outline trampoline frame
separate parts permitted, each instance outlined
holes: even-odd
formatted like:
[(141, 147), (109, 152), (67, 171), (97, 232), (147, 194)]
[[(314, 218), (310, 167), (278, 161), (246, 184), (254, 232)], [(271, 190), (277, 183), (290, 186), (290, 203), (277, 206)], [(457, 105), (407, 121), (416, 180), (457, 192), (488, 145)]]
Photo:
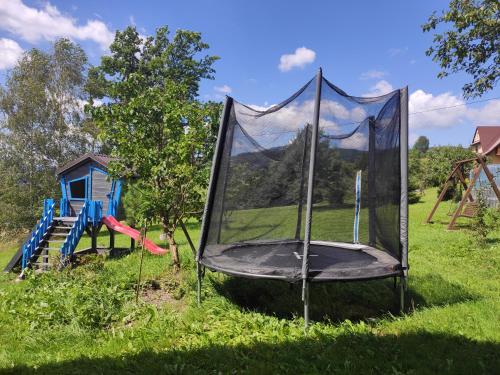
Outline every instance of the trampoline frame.
[[(400, 310), (404, 311), (405, 294), (407, 289), (408, 267), (408, 146), (408, 86), (399, 90), (400, 96), (400, 175), (401, 179), (400, 186), (400, 241), (401, 255), (399, 260), (401, 265), (400, 270), (392, 274), (383, 275), (378, 277), (350, 279), (345, 281), (366, 280), (391, 277), (400, 278)], [(304, 245), (301, 274), (302, 278), (302, 300), (304, 304), (304, 322), (306, 330), (309, 324), (309, 286), (312, 281), (308, 276), (309, 272), (309, 247), (316, 241), (311, 241), (312, 209), (313, 203), (314, 180), (316, 157), (316, 148), (318, 143), (321, 94), (322, 80), (322, 70), (320, 67), (316, 76), (316, 93), (313, 118), (307, 192)], [(215, 189), (219, 174), (223, 150), (226, 139), (228, 121), (233, 101), (232, 97), (226, 96), (225, 102), (220, 121), (219, 131), (212, 164), (207, 197), (203, 215), (200, 240), (196, 257), (197, 273), (197, 302), (201, 305), (201, 292), (203, 272), (202, 267), (206, 267), (201, 260), (203, 250), (206, 246), (208, 235), (208, 226), (210, 222), (215, 196)], [(234, 276), (274, 279), (284, 279), (277, 277), (269, 277), (269, 275), (247, 275), (230, 272)], [(230, 273), (212, 266), (208, 268), (221, 272)], [(371, 232), (369, 238), (370, 245), (374, 245)], [(340, 280), (321, 280), (325, 282)]]
[[(315, 283), (334, 282), (347, 282), (372, 280), (400, 276), (402, 272), (400, 262), (394, 257), (388, 253), (371, 246), (362, 244), (339, 242), (310, 240), (310, 245), (316, 246), (316, 250), (321, 247), (346, 251), (351, 251), (354, 253), (363, 253), (374, 258), (379, 262), (385, 262), (385, 266), (389, 266), (388, 260), (398, 263), (391, 265), (395, 267), (390, 270), (386, 269), (383, 273), (379, 271), (377, 276), (355, 277), (334, 277), (312, 276), (308, 273), (308, 282)], [(200, 263), (210, 270), (240, 277), (255, 279), (267, 279), (280, 280), (295, 283), (294, 279), (283, 274), (282, 275), (260, 274), (249, 272), (237, 271), (213, 264), (202, 259)], [(241, 248), (257, 248), (260, 246), (275, 246), (280, 247), (292, 244), (303, 244), (304, 240), (266, 240), (258, 241), (254, 241), (242, 242), (224, 245), (220, 245), (219, 251), (223, 253)], [(303, 259), (303, 254), (298, 254), (293, 251), (294, 256)], [(319, 256), (321, 255), (311, 253), (310, 256)], [(212, 257), (208, 256), (203, 259), (208, 259)], [(286, 255), (282, 253), (278, 256)], [(217, 258), (223, 254), (216, 256)]]

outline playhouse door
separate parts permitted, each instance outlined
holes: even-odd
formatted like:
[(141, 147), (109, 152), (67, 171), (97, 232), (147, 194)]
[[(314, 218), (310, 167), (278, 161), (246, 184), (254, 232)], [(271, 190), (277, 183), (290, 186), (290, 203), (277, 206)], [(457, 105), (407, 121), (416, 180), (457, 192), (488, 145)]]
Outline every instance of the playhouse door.
[(112, 192), (112, 184), (111, 180), (106, 172), (98, 168), (93, 167), (91, 170), (91, 200), (102, 201), (103, 205), (102, 209), (103, 215), (106, 215), (108, 211), (109, 203)]

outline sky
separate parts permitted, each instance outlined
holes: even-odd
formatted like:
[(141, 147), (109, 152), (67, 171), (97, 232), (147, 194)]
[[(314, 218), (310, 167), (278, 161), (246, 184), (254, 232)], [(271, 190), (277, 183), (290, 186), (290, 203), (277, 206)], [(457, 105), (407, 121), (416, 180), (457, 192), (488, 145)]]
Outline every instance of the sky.
[[(61, 37), (68, 37), (85, 49), (91, 64), (98, 65), (102, 55), (109, 53), (108, 47), (116, 31), (134, 24), (142, 35), (152, 35), (158, 27), (168, 25), (170, 30), (185, 29), (201, 32), (204, 40), (211, 46), (207, 53), (221, 57), (215, 64), (215, 79), (202, 81), (199, 96), (204, 100), (221, 100), (228, 94), (243, 103), (259, 106), (267, 106), (284, 101), (316, 74), (318, 68), (322, 66), (324, 77), (351, 95), (360, 96), (375, 96), (409, 85), (410, 144), (420, 135), (428, 136), (432, 145), (469, 145), (476, 125), (500, 125), (500, 88), (496, 88), (477, 100), (491, 100), (464, 106), (461, 88), (469, 80), (465, 74), (459, 74), (438, 80), (439, 66), (424, 54), (432, 43), (433, 33), (422, 33), (421, 26), (432, 12), (444, 10), (449, 2), (440, 0), (330, 1), (259, 1), (216, 0), (180, 1), (70, 0), (60, 1), (0, 0), (0, 82), (4, 81), (8, 71), (23, 52), (33, 47), (47, 49), (52, 41)], [(430, 109), (456, 106), (457, 107), (421, 113)]]

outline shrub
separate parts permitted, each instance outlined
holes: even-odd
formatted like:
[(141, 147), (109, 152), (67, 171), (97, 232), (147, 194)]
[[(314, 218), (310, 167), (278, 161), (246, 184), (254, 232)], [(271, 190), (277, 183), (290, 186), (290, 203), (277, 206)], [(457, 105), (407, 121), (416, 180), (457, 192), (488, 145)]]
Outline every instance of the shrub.
[(54, 325), (74, 325), (83, 329), (101, 329), (110, 327), (113, 323), (122, 321), (136, 312), (135, 304), (127, 302), (133, 301), (134, 292), (133, 283), (118, 279), (97, 262), (91, 270), (69, 270), (59, 273), (49, 273), (38, 275), (28, 274), (23, 286), (23, 290), (15, 294), (3, 295), (0, 304), (0, 309), (15, 315), (21, 320), (30, 324), (29, 329), (41, 328)]
[(476, 215), (473, 220), (472, 225), (472, 232), (474, 236), (474, 239), (479, 247), (484, 247), (487, 243), (487, 237), (489, 233), (497, 228), (500, 224), (500, 215), (498, 209), (488, 208), (484, 195), (481, 189), (478, 189), (476, 201), (477, 205), (477, 211)]

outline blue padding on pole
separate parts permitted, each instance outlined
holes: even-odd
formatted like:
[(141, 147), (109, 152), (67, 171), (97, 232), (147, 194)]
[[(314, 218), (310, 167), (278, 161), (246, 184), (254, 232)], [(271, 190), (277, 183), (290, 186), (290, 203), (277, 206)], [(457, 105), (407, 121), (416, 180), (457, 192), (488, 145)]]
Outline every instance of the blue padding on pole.
[(361, 175), (362, 171), (360, 170), (359, 170), (356, 175), (355, 192), (355, 214), (353, 232), (353, 242), (355, 243), (359, 243), (359, 219), (361, 200)]

